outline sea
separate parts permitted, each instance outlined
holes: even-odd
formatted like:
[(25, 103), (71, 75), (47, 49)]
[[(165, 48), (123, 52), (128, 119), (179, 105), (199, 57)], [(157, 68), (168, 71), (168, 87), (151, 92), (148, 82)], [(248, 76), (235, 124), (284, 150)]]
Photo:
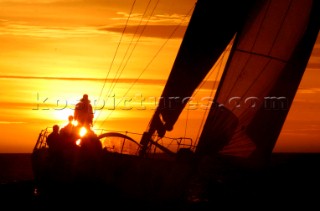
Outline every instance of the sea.
[(137, 203), (114, 195), (108, 192), (108, 194), (100, 189), (86, 189), (85, 195), (71, 195), (76, 192), (66, 192), (63, 188), (48, 198), (44, 199), (39, 196), (34, 180), (31, 161), (31, 154), (27, 153), (21, 154), (10, 153), (8, 154), (0, 154), (0, 204), (3, 210), (28, 209), (37, 210), (50, 210), (65, 209), (67, 204), (70, 208), (79, 209), (87, 207), (92, 210), (100, 208), (111, 210), (137, 209), (142, 210), (213, 210), (219, 207), (219, 210), (239, 208), (244, 209), (264, 210), (285, 207), (286, 210), (301, 207), (302, 210), (320, 210), (320, 154), (314, 153), (273, 153), (270, 167), (262, 173), (251, 178), (254, 182), (244, 180), (238, 189), (229, 188), (217, 190), (217, 194), (209, 201), (191, 204), (172, 204), (164, 206), (160, 204), (144, 204), (141, 202)]

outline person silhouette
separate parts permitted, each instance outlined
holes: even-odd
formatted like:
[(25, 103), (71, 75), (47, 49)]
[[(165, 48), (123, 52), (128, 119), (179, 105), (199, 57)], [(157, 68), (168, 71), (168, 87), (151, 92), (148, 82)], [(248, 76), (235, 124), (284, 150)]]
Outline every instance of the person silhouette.
[(93, 114), (93, 109), (87, 94), (84, 94), (82, 98), (79, 103), (76, 104), (74, 112), (74, 120), (78, 121), (78, 124), (81, 126), (86, 126), (84, 127), (89, 128), (92, 126), (93, 122), (94, 112)]
[(72, 122), (74, 118), (72, 115), (69, 115), (68, 118), (68, 124), (62, 128), (61, 127), (60, 133), (64, 132), (65, 133), (71, 134), (73, 132), (74, 126), (72, 123)]
[(47, 137), (46, 141), (49, 148), (48, 150), (50, 159), (52, 159), (52, 161), (55, 161), (61, 159), (62, 155), (62, 142), (61, 137), (59, 131), (60, 127), (57, 125), (53, 125), (53, 130)]
[(53, 127), (53, 131), (48, 135), (47, 140), (46, 140), (49, 147), (49, 150), (50, 148), (52, 152), (53, 151), (59, 150), (60, 144), (60, 140), (59, 127), (58, 125), (54, 125)]
[(69, 121), (67, 125), (62, 128), (61, 127), (60, 134), (61, 138), (66, 148), (75, 147), (76, 145), (76, 141), (79, 137), (78, 133), (77, 132), (77, 128), (73, 125), (73, 121), (74, 117), (71, 115), (68, 116), (68, 121)]

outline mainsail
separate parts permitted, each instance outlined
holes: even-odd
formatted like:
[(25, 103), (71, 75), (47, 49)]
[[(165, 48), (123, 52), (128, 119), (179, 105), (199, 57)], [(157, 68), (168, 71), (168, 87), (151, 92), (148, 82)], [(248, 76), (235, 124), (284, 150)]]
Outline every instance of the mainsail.
[[(159, 105), (150, 123), (148, 132), (149, 136), (157, 131), (159, 136), (164, 136), (165, 132), (172, 129), (187, 102), (180, 99), (191, 96), (194, 91), (210, 70), (234, 35), (236, 34), (235, 41), (206, 122), (197, 146), (196, 153), (202, 155), (219, 153), (255, 159), (259, 158), (263, 160), (270, 155), (280, 132), (305, 69), (318, 33), (320, 17), (319, 2), (310, 0), (285, 0), (245, 1), (220, 1), (198, 0), (192, 17), (161, 98)], [(148, 141), (142, 139), (141, 144), (147, 145)]]

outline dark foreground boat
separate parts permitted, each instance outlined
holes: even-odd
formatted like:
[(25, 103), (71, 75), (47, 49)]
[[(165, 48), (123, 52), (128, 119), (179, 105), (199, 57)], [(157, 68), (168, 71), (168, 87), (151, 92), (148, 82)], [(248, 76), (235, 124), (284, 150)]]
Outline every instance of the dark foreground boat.
[[(128, 197), (137, 199), (158, 200), (172, 200), (181, 197), (184, 192), (185, 186), (188, 180), (188, 175), (191, 175), (191, 151), (182, 148), (178, 154), (170, 155), (163, 153), (145, 156), (139, 156), (140, 145), (128, 136), (117, 132), (103, 133), (97, 136), (99, 140), (108, 139), (107, 141), (118, 141), (120, 148), (109, 149), (100, 147), (89, 149), (82, 145), (78, 147), (63, 149), (60, 154), (51, 153), (46, 143), (46, 138), (50, 129), (50, 127), (40, 133), (36, 146), (32, 155), (33, 167), (35, 178), (38, 183), (39, 191), (46, 191), (52, 188), (61, 188), (61, 184), (64, 188), (70, 186), (74, 188), (75, 184), (85, 187), (85, 185), (97, 185), (114, 190), (116, 194), (121, 192), (123, 197)], [(85, 136), (81, 139), (89, 138)], [(88, 140), (93, 141), (93, 139)]]
[[(128, 133), (92, 131), (95, 140), (110, 142), (116, 147), (111, 149), (107, 146), (91, 153), (86, 153), (81, 146), (70, 152), (61, 160), (51, 156), (47, 147), (46, 140), (48, 129), (41, 131), (32, 155), (34, 172), (40, 192), (45, 192), (62, 186), (67, 188), (70, 183), (72, 188), (95, 184), (99, 187), (107, 187), (124, 197), (153, 203), (179, 201), (195, 202), (211, 200), (215, 197), (227, 194), (226, 190), (231, 191), (244, 189), (243, 184), (254, 180), (254, 176), (269, 163), (272, 151), (287, 115), (307, 64), (319, 31), (320, 13), (319, 2), (310, 0), (216, 1), (198, 0), (171, 72), (160, 99), (159, 105), (151, 120), (147, 131), (141, 134), (140, 143)], [(214, 99), (208, 103), (208, 115), (198, 142), (194, 143), (188, 139), (174, 139), (166, 140), (166, 131), (172, 130), (179, 116), (196, 90), (232, 40), (232, 48)], [(176, 148), (168, 147), (169, 143), (175, 143)], [(91, 139), (87, 134), (82, 139)]]

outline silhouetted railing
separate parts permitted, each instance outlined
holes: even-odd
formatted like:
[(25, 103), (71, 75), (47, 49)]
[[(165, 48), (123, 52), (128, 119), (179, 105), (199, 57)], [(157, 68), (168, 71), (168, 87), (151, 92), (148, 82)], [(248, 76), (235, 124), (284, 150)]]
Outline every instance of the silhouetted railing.
[(43, 130), (42, 129), (39, 135), (35, 146), (33, 151), (34, 151), (41, 148), (47, 148), (48, 146), (46, 141), (47, 137), (50, 133), (51, 131), (52, 133), (52, 127), (48, 127)]
[[(103, 129), (93, 129), (99, 138), (103, 146), (103, 148), (110, 152), (114, 152), (116, 153), (123, 154), (138, 155), (140, 150), (141, 146), (136, 140), (140, 140), (143, 134), (139, 133), (132, 132), (126, 131), (111, 131)], [(166, 152), (160, 148), (166, 148), (171, 151), (175, 153), (179, 151), (180, 149), (185, 148), (190, 149), (188, 150), (194, 151), (195, 147), (191, 138), (187, 138), (181, 137), (177, 138), (163, 137), (162, 138), (158, 137), (153, 137), (155, 143), (149, 148), (148, 153), (149, 155)], [(34, 148), (34, 151), (43, 148), (47, 148), (48, 146), (46, 141), (48, 136), (52, 131), (52, 127), (48, 127), (43, 130), (40, 133)]]

